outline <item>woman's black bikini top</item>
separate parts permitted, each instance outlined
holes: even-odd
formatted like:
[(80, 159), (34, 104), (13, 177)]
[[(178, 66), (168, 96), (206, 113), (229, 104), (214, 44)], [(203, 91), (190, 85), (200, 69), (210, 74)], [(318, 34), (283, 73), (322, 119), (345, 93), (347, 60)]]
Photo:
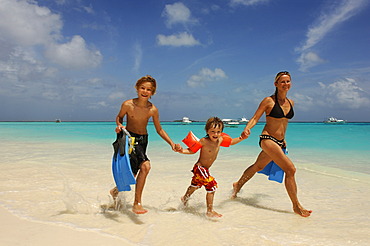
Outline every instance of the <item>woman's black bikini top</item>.
[(275, 96), (275, 104), (271, 111), (270, 112), (268, 116), (275, 118), (283, 118), (292, 119), (294, 115), (294, 111), (289, 99), (288, 98), (289, 105), (290, 103), (290, 108), (289, 112), (285, 115), (282, 109), (279, 104), (276, 93)]

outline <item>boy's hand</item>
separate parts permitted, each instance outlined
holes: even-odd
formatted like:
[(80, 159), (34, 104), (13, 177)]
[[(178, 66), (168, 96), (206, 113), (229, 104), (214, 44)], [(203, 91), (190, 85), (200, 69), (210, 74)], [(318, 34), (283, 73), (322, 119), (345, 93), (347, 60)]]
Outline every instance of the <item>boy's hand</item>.
[(116, 133), (120, 133), (122, 129), (123, 127), (124, 129), (123, 125), (120, 125), (116, 127), (115, 130)]

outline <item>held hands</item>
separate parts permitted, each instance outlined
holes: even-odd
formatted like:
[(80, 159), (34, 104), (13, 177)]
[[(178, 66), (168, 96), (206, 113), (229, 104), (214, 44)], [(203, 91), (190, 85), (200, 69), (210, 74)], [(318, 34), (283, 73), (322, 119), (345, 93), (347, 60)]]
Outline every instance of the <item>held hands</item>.
[(173, 151), (177, 152), (180, 152), (181, 153), (183, 149), (180, 144), (176, 144), (172, 147)]
[(249, 137), (250, 133), (250, 129), (246, 129), (241, 133), (240, 138), (243, 139), (247, 139)]

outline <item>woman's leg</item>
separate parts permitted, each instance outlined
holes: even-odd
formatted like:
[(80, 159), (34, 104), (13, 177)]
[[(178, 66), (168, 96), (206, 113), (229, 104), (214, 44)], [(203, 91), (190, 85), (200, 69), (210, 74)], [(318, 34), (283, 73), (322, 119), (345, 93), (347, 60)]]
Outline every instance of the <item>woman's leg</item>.
[(293, 205), (294, 212), (304, 217), (306, 217), (310, 215), (312, 211), (307, 210), (302, 207), (298, 200), (297, 193), (297, 187), (295, 179), (295, 175), (296, 169), (294, 165), (290, 159), (286, 156), (278, 145), (272, 141), (268, 140), (261, 141), (261, 146), (264, 152), (271, 157), (274, 161), (285, 173), (285, 187)]
[(271, 157), (267, 155), (264, 151), (261, 151), (256, 160), (255, 163), (250, 166), (245, 170), (240, 178), (237, 182), (233, 183), (233, 192), (231, 198), (236, 198), (238, 193), (245, 183), (251, 179), (254, 175), (257, 172), (263, 170), (263, 169), (268, 163), (272, 161)]

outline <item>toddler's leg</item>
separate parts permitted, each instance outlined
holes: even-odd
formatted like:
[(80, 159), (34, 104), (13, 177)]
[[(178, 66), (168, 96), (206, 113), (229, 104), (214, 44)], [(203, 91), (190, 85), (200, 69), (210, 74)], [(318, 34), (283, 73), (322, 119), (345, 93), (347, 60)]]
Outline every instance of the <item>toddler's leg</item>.
[(209, 217), (222, 217), (222, 215), (213, 210), (213, 204), (214, 196), (215, 192), (207, 192), (206, 199), (207, 207), (207, 211), (206, 215)]
[(186, 191), (185, 195), (182, 197), (181, 198), (182, 203), (183, 201), (184, 206), (186, 206), (188, 201), (190, 197), (193, 193), (193, 192), (199, 188), (200, 187), (189, 186)]

